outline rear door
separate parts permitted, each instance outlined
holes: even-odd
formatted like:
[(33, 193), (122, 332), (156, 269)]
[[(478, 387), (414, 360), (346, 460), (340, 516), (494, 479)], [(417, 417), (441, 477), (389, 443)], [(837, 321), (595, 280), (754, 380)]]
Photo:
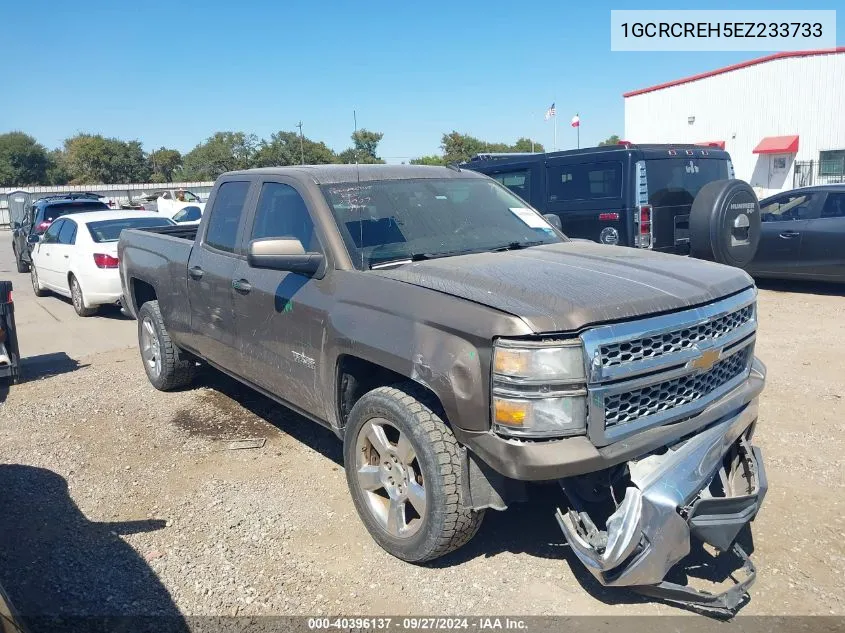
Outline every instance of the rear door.
[(73, 254), (77, 231), (77, 224), (69, 218), (63, 218), (61, 221), (61, 227), (59, 231), (57, 241), (53, 248), (54, 253), (53, 260), (55, 266), (56, 284), (64, 291), (69, 293), (68, 273), (70, 268), (71, 258)]
[[(599, 159), (574, 156), (549, 159), (545, 161), (546, 171), (545, 212), (557, 214), (561, 219), (564, 233), (570, 237), (583, 238), (598, 242), (628, 244), (623, 185), (623, 163), (619, 156)], [(606, 239), (607, 229), (613, 229), (616, 233), (615, 241)]]
[(802, 241), (811, 221), (819, 216), (820, 206), (823, 195), (816, 192), (792, 192), (772, 197), (762, 202), (761, 209), (762, 230), (760, 242), (754, 259), (748, 270), (751, 274), (776, 277), (799, 277), (808, 273), (811, 267), (810, 262), (805, 260), (802, 251)]
[(188, 342), (200, 355), (223, 368), (235, 373), (239, 373), (238, 354), (232, 298), (234, 273), (239, 259), (244, 255), (237, 250), (243, 226), (242, 218), (250, 202), (253, 179), (242, 177), (222, 182), (215, 192), (208, 220), (202, 228), (188, 261), (187, 280), (188, 295), (191, 314), (191, 334)]
[(819, 217), (808, 221), (800, 246), (800, 256), (806, 267), (807, 273), (820, 279), (845, 280), (845, 192), (829, 192), (820, 204), (821, 210)]
[[(254, 268), (245, 260), (239, 260), (235, 276), (236, 289), (234, 295), (235, 317), (240, 334), (239, 341), (243, 376), (248, 380), (313, 415), (326, 419), (328, 415), (326, 404), (332, 401), (321, 391), (321, 372), (329, 369), (320, 366), (327, 315), (332, 295), (328, 280), (283, 271)], [(324, 250), (304, 194), (295, 181), (284, 177), (273, 177), (262, 180), (256, 209), (244, 237), (244, 251), (252, 239), (279, 237), (294, 237), (300, 240), (305, 251), (329, 254)]]
[(541, 161), (535, 160), (518, 163), (510, 163), (506, 165), (489, 167), (483, 172), (499, 182), (536, 209), (543, 211), (545, 207), (543, 174)]
[(648, 194), (648, 201), (652, 209), (653, 250), (684, 254), (689, 254), (689, 216), (693, 201), (703, 186), (711, 182), (729, 178), (728, 160), (723, 158), (706, 158), (701, 155), (709, 150), (667, 150), (676, 151), (677, 155), (664, 158), (646, 158), (645, 164)]

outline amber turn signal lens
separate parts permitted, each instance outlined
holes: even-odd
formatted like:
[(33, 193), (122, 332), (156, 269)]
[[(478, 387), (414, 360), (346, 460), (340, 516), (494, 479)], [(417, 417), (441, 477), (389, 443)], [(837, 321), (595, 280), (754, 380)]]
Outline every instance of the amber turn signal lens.
[(495, 419), (496, 423), (510, 426), (522, 426), (525, 422), (530, 407), (530, 403), (511, 400), (505, 400), (497, 399), (494, 401), (495, 411)]

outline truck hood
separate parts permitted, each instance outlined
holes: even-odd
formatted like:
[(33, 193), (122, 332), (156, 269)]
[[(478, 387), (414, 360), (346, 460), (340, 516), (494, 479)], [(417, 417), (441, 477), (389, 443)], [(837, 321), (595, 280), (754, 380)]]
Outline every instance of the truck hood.
[(750, 287), (754, 281), (742, 270), (690, 258), (635, 249), (572, 241), (520, 250), (463, 255), (407, 264), (391, 269), (373, 270), (372, 274), (423, 287), (488, 306), (521, 318), (536, 333), (574, 331), (589, 325), (677, 310), (707, 303)]

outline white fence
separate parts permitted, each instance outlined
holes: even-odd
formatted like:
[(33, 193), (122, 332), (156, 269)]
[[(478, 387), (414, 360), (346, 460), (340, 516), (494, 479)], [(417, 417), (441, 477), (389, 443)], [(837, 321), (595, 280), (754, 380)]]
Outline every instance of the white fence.
[(66, 185), (60, 186), (6, 187), (0, 189), (0, 226), (9, 226), (11, 221), (10, 206), (10, 196), (20, 194), (12, 201), (12, 205), (29, 204), (41, 197), (66, 193), (90, 192), (101, 196), (105, 199), (116, 204), (131, 203), (143, 195), (166, 189), (176, 189), (180, 188), (191, 191), (203, 199), (207, 198), (213, 186), (213, 180), (202, 182), (145, 183), (123, 184)]

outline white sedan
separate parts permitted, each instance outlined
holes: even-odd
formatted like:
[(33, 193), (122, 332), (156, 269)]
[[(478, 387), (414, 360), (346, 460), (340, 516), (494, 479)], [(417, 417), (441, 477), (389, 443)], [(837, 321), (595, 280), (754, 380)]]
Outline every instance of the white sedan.
[(36, 296), (41, 297), (49, 291), (71, 298), (75, 310), (79, 316), (92, 316), (100, 306), (116, 304), (120, 300), (122, 292), (118, 267), (117, 246), (121, 231), (125, 229), (172, 226), (174, 222), (156, 213), (114, 210), (116, 211), (85, 212), (63, 216), (55, 220), (32, 250), (31, 282)]

